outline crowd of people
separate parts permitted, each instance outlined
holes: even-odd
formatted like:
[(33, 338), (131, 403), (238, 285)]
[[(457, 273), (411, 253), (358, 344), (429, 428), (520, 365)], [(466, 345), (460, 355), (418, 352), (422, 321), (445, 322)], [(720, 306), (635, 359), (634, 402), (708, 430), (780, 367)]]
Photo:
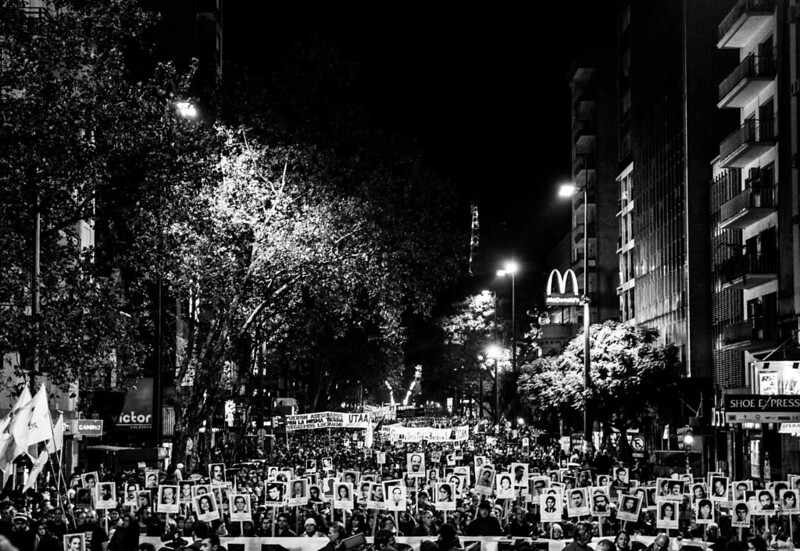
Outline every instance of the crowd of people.
[(0, 498), (0, 551), (155, 551), (141, 536), (157, 537), (164, 547), (175, 549), (194, 547), (198, 551), (219, 551), (228, 537), (289, 537), (328, 538), (324, 551), (340, 551), (345, 540), (372, 538), (372, 547), (384, 551), (408, 549), (396, 538), (417, 537), (422, 551), (460, 549), (472, 538), (490, 536), (522, 539), (515, 541), (564, 540), (567, 551), (588, 551), (594, 538), (597, 551), (637, 551), (637, 535), (654, 537), (650, 551), (667, 551), (671, 542), (694, 543), (720, 551), (756, 551), (794, 547), (800, 536), (798, 500), (800, 477), (764, 484), (757, 480), (733, 481), (722, 473), (706, 473), (701, 477), (675, 471), (655, 475), (651, 465), (614, 462), (614, 449), (601, 449), (587, 457), (556, 442), (545, 446), (524, 428), (471, 424), (460, 418), (417, 418), (403, 424), (413, 427), (469, 427), (467, 438), (438, 442), (395, 440), (376, 434), (373, 446), (365, 446), (363, 430), (327, 429), (295, 431), (268, 450), (227, 463), (218, 461), (188, 471), (182, 462), (164, 469), (146, 468), (124, 473), (77, 469), (60, 490), (55, 487), (23, 491), (7, 486)]

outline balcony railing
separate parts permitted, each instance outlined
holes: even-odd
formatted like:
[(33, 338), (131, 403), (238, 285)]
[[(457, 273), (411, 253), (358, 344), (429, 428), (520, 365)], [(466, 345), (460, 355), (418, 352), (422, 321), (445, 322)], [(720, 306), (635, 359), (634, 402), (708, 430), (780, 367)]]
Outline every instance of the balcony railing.
[[(745, 33), (748, 37), (754, 34), (761, 22), (757, 19), (772, 16), (777, 4), (776, 0), (740, 0), (733, 8), (718, 27), (718, 48), (737, 48), (742, 46), (743, 37), (737, 37), (738, 31)], [(750, 19), (754, 20), (749, 26), (748, 23)]]
[(735, 288), (748, 289), (777, 278), (779, 259), (777, 251), (759, 254), (747, 253), (735, 256), (717, 266), (717, 271), (722, 288)]
[(720, 164), (722, 168), (743, 167), (768, 150), (774, 147), (776, 139), (775, 130), (775, 121), (770, 119), (763, 120), (755, 119), (748, 119), (736, 130), (729, 135), (720, 145)]
[(750, 350), (764, 348), (779, 340), (779, 333), (777, 319), (773, 317), (757, 317), (729, 324), (723, 327), (722, 336), (722, 347), (731, 347), (742, 348)]
[(732, 228), (737, 229), (742, 229), (765, 218), (776, 211), (777, 203), (777, 187), (773, 185), (763, 186), (748, 184), (747, 188), (721, 206), (720, 213), (720, 229)]
[(718, 108), (731, 107), (742, 108), (756, 97), (776, 76), (776, 66), (773, 55), (765, 56), (748, 55), (718, 87), (719, 99)]

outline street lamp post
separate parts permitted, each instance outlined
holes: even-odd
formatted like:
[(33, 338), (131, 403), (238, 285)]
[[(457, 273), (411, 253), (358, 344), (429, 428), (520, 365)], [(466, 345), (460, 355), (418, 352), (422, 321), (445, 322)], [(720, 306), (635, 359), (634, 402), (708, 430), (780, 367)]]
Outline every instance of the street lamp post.
[(500, 347), (496, 344), (492, 344), (487, 349), (487, 356), (494, 360), (494, 400), (495, 404), (494, 411), (494, 423), (498, 425), (500, 416), (499, 411), (499, 392), (498, 363), (501, 352)]
[(588, 274), (588, 241), (589, 237), (588, 224), (588, 166), (584, 166), (585, 180), (583, 185), (569, 184), (561, 186), (558, 194), (563, 197), (569, 197), (581, 190), (583, 194), (583, 230), (584, 234), (583, 241), (583, 295), (581, 299), (583, 306), (584, 343), (584, 400), (583, 425), (584, 451), (590, 451), (592, 446), (591, 433), (591, 427), (589, 419), (588, 395), (591, 382), (590, 377), (591, 360), (590, 353), (590, 302), (588, 286), (589, 281)]
[(506, 263), (502, 269), (497, 271), (497, 275), (503, 277), (509, 275), (511, 279), (511, 334), (512, 356), (512, 363), (511, 361), (512, 372), (516, 372), (517, 363), (516, 358), (517, 350), (516, 350), (515, 309), (515, 275), (519, 268), (518, 264), (513, 260)]
[(687, 430), (684, 436), (685, 465), (686, 469), (686, 474), (691, 475), (690, 451), (691, 451), (693, 443), (693, 434)]

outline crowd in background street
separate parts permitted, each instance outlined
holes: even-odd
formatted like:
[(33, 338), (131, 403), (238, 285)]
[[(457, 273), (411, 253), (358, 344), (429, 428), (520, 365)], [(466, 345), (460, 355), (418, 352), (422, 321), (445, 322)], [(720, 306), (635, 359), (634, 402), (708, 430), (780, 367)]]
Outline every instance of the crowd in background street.
[[(779, 482), (750, 481), (744, 499), (757, 500), (755, 493), (764, 490), (778, 500), (775, 509), (750, 509), (747, 526), (735, 521), (733, 482), (717, 472), (694, 476), (675, 470), (655, 478), (653, 465), (641, 460), (629, 466), (615, 461), (613, 448), (602, 448), (586, 456), (557, 442), (543, 446), (527, 428), (469, 424), (468, 419), (426, 417), (403, 421), (404, 426), (443, 428), (469, 425), (469, 438), (455, 442), (396, 442), (377, 437), (372, 447), (364, 447), (363, 431), (348, 429), (299, 430), (275, 441), (270, 450), (241, 448), (244, 454), (221, 463), (222, 453), (212, 454), (210, 462), (189, 473), (182, 462), (160, 469), (111, 472), (101, 467), (94, 471), (75, 470), (60, 492), (51, 481), (23, 492), (8, 485), (0, 498), (0, 551), (149, 551), (140, 536), (158, 537), (169, 549), (194, 546), (210, 551), (223, 547), (226, 537), (328, 537), (327, 551), (338, 549), (344, 539), (360, 534), (374, 539), (373, 548), (388, 550), (404, 547), (394, 539), (403, 536), (427, 538), (443, 550), (463, 547), (464, 538), (488, 536), (569, 541), (567, 551), (587, 551), (594, 537), (598, 551), (637, 551), (630, 537), (637, 534), (656, 537), (650, 551), (661, 551), (659, 545), (691, 542), (720, 551), (763, 551), (768, 548), (792, 548), (800, 544), (799, 515), (787, 504), (785, 514), (780, 505), (783, 493), (800, 485), (795, 479)], [(585, 499), (603, 503), (588, 511), (572, 500), (579, 488), (586, 488)], [(388, 495), (378, 492), (403, 486), (402, 503), (391, 510)], [(727, 500), (703, 501), (719, 482), (725, 480)], [(627, 495), (638, 499), (636, 511), (626, 517)], [(680, 493), (668, 498), (668, 481), (680, 481)], [(497, 478), (487, 488), (481, 480), (487, 469)], [(499, 479), (515, 477), (513, 490), (502, 488)], [(545, 495), (554, 494), (559, 504), (549, 511)], [(349, 493), (333, 496), (343, 482), (350, 482)], [(666, 529), (662, 516), (675, 514)], [(586, 515), (571, 516), (576, 510)]]

